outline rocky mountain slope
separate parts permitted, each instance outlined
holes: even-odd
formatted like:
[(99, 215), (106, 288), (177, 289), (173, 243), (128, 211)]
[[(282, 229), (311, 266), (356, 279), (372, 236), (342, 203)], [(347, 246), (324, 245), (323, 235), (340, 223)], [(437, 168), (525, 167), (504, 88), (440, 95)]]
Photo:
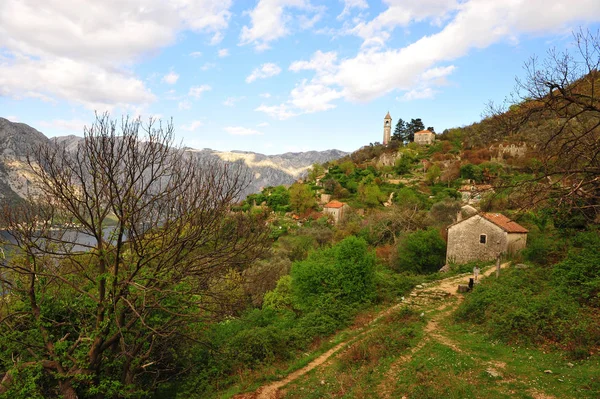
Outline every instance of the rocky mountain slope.
[[(312, 164), (325, 162), (343, 157), (348, 154), (338, 150), (316, 151), (270, 155), (242, 151), (224, 152), (207, 149), (198, 150), (190, 148), (185, 148), (190, 154), (202, 160), (214, 159), (223, 162), (236, 162), (245, 164), (253, 176), (245, 192), (247, 194), (260, 191), (263, 187), (291, 184), (300, 177), (305, 174)], [(65, 145), (67, 149), (74, 150), (82, 138), (77, 136), (65, 136), (49, 139), (37, 130), (23, 123), (15, 123), (0, 117), (0, 201), (14, 201), (27, 195), (28, 190), (32, 188), (32, 179), (26, 160), (27, 153), (39, 145), (51, 141)]]

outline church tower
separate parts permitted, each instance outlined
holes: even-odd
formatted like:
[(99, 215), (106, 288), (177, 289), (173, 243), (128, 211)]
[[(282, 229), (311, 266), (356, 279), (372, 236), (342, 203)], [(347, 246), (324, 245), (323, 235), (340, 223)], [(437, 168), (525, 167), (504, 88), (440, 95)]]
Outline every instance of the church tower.
[(384, 127), (383, 144), (385, 145), (389, 144), (389, 143), (391, 139), (391, 127), (392, 119), (388, 110), (388, 112), (384, 119)]

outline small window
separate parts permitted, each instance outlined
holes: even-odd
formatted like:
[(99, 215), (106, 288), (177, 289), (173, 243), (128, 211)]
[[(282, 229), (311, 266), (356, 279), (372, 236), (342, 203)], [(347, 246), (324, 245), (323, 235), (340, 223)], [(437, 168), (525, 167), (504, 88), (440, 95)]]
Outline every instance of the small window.
[(482, 244), (486, 244), (487, 238), (488, 237), (484, 234), (481, 234), (480, 237), (480, 243)]

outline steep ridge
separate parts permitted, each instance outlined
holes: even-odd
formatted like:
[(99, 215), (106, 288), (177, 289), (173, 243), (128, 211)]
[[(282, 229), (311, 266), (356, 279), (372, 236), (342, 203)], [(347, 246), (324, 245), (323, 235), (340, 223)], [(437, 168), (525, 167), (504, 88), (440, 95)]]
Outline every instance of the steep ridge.
[[(246, 195), (260, 191), (263, 187), (291, 184), (306, 173), (310, 166), (316, 163), (322, 163), (343, 157), (348, 153), (337, 150), (314, 151), (268, 155), (258, 153), (238, 151), (226, 152), (205, 149), (199, 150), (191, 148), (183, 149), (201, 161), (235, 162), (243, 164), (249, 168), (251, 175), (249, 184), (243, 193)], [(41, 144), (52, 142), (65, 146), (69, 151), (74, 151), (82, 138), (74, 135), (56, 137), (49, 139), (37, 130), (23, 123), (15, 123), (0, 117), (0, 201), (14, 202), (27, 195), (28, 190), (32, 189), (32, 177), (26, 162), (27, 153)]]

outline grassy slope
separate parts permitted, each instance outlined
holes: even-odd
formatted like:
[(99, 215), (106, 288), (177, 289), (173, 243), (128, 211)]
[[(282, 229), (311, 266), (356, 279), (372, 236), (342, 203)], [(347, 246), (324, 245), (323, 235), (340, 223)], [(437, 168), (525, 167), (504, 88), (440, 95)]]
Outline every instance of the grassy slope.
[[(285, 398), (321, 398), (334, 397), (357, 398), (517, 398), (600, 398), (600, 358), (597, 354), (584, 361), (569, 361), (559, 352), (546, 353), (540, 349), (529, 348), (506, 345), (474, 330), (467, 324), (453, 322), (452, 312), (436, 310), (439, 306), (439, 302), (412, 306), (413, 311), (403, 311), (404, 317), (393, 315), (387, 318), (379, 329), (365, 339), (337, 356), (326, 364), (285, 387)], [(449, 303), (451, 310), (455, 309), (457, 298), (445, 299)], [(420, 312), (426, 315), (422, 318), (413, 316)], [(436, 329), (431, 330), (432, 323)]]

